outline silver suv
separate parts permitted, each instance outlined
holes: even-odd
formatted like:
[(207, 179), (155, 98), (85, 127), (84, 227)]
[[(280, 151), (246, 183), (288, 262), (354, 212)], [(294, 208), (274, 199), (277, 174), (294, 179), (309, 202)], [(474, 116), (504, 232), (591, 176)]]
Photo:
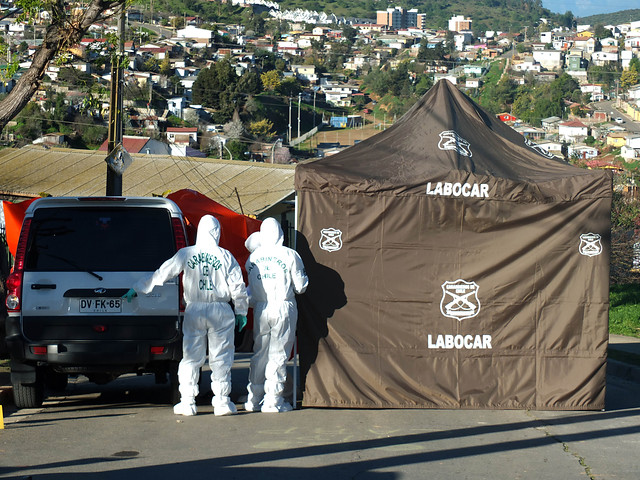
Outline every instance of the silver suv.
[(16, 407), (33, 408), (43, 404), (46, 388), (65, 389), (69, 374), (82, 374), (95, 383), (105, 383), (125, 373), (155, 372), (157, 381), (174, 380), (181, 354), (181, 320), (184, 312), (178, 279), (156, 288), (151, 294), (136, 297), (129, 303), (120, 299), (140, 276), (156, 269), (186, 243), (185, 227), (182, 213), (175, 203), (165, 198), (117, 197), (57, 198), (36, 199), (27, 209), (19, 240), (13, 270), (7, 281), (7, 305), (6, 338), (11, 360), (11, 379)]

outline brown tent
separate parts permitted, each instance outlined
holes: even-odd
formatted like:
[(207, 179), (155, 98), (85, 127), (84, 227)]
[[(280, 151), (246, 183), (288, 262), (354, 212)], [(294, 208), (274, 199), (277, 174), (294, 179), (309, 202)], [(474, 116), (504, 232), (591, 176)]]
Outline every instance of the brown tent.
[(297, 166), (295, 183), (299, 198), (299, 248), (311, 281), (308, 291), (299, 301), (299, 335), (305, 406), (381, 408), (478, 408), (603, 409), (608, 336), (608, 286), (610, 239), (611, 177), (607, 172), (580, 169), (552, 158), (485, 111), (445, 80), (439, 82), (391, 128), (334, 156)]

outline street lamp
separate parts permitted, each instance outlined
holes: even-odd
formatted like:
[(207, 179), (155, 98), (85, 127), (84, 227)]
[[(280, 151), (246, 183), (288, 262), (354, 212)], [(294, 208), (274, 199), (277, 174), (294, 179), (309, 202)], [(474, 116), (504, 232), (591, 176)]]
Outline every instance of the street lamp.
[(275, 148), (278, 144), (282, 145), (282, 139), (278, 138), (274, 143), (271, 148), (271, 162), (273, 165), (274, 161), (274, 154)]

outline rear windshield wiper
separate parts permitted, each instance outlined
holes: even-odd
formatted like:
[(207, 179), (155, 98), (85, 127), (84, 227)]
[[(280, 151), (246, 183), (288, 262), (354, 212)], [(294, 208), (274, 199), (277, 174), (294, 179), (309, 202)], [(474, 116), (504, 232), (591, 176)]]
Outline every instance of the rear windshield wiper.
[(75, 268), (76, 270), (85, 272), (93, 276), (102, 282), (103, 277), (96, 273), (92, 271), (82, 267), (71, 261), (63, 257), (57, 255), (42, 251), (39, 252), (39, 253), (61, 261)]

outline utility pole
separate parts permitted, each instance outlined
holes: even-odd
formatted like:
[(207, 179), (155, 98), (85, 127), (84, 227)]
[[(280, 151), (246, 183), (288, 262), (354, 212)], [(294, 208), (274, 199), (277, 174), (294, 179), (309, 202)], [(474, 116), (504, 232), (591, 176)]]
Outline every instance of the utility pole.
[(298, 133), (297, 137), (298, 139), (301, 135), (301, 114), (300, 116), (301, 110), (301, 93), (299, 93), (298, 96)]
[(289, 113), (288, 132), (288, 143), (291, 144), (291, 135), (292, 135), (291, 131), (292, 127), (291, 122), (291, 117), (292, 111), (291, 113), (292, 100), (290, 96), (289, 99)]
[[(123, 136), (123, 101), (122, 96), (124, 69), (124, 43), (125, 21), (125, 9), (123, 5), (121, 12), (118, 25), (119, 47), (119, 53), (112, 59), (111, 74), (111, 84), (110, 107), (108, 134), (108, 151), (110, 157), (118, 145), (122, 146)], [(110, 158), (106, 158), (108, 163), (106, 185), (106, 195), (111, 196), (118, 196), (122, 195), (122, 174), (125, 167), (119, 157), (114, 163), (110, 163)], [(119, 156), (122, 157), (122, 151)]]
[(313, 87), (314, 90), (313, 105), (314, 114), (313, 119), (313, 127), (317, 126), (316, 125), (316, 95), (318, 87)]

